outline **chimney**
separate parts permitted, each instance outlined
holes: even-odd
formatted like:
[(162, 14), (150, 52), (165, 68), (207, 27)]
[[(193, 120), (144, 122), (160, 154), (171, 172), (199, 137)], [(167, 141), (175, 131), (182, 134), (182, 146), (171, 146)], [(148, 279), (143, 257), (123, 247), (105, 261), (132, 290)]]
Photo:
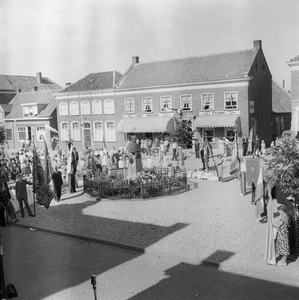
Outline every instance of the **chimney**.
[(33, 87), (33, 92), (38, 91), (38, 87), (36, 86)]
[(20, 88), (19, 87), (17, 92), (20, 93), (21, 93), (22, 89)]
[(36, 73), (37, 84), (42, 84), (42, 74), (43, 73), (40, 72)]
[(132, 64), (135, 65), (139, 63), (139, 57), (138, 56), (134, 56), (133, 58), (132, 56)]
[(256, 40), (252, 43), (254, 44), (254, 48), (257, 49), (262, 49), (262, 41), (260, 40)]
[(113, 89), (116, 85), (116, 73), (114, 69), (113, 72)]

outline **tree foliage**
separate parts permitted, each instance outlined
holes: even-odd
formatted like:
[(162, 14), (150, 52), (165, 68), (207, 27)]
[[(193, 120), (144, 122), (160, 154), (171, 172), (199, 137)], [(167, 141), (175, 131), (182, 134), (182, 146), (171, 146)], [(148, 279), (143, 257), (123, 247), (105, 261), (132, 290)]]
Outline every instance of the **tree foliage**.
[(280, 145), (274, 148), (273, 157), (269, 162), (269, 167), (267, 173), (266, 180), (270, 182), (271, 184), (280, 185), (282, 190), (287, 193), (298, 194), (299, 192), (299, 144), (295, 139), (286, 138), (282, 140)]
[(174, 137), (179, 145), (183, 147), (188, 147), (186, 146), (192, 142), (192, 140), (193, 135), (192, 131), (188, 125), (188, 122), (184, 122), (181, 120), (177, 119), (175, 123), (175, 128)]
[(4, 144), (6, 141), (6, 132), (5, 127), (1, 125), (0, 128), (0, 144)]

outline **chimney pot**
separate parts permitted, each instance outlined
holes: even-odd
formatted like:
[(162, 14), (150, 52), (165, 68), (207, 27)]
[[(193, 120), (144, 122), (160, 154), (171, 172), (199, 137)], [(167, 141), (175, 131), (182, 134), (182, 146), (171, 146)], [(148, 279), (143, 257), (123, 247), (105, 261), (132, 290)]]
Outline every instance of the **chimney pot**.
[(132, 56), (132, 64), (135, 65), (139, 63), (139, 57), (138, 56), (134, 56), (133, 58)]
[(33, 92), (38, 91), (38, 87), (36, 86), (33, 87)]
[(39, 72), (37, 74), (36, 72), (37, 83), (40, 84), (42, 83), (42, 74), (43, 73)]
[(257, 49), (262, 49), (262, 41), (260, 40), (256, 40), (252, 43), (254, 44), (254, 48)]

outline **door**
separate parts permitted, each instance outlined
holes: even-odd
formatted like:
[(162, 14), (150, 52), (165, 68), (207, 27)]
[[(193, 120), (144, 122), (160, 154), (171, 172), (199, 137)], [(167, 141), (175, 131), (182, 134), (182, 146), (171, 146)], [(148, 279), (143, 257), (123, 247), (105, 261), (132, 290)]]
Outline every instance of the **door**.
[(91, 128), (90, 123), (84, 123), (83, 135), (84, 137), (84, 146), (87, 147), (91, 147)]

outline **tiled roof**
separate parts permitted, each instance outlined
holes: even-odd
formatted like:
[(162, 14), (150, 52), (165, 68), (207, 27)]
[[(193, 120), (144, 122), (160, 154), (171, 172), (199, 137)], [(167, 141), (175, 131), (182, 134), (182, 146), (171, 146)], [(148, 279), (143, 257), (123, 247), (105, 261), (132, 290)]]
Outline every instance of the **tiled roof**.
[(29, 103), (46, 104), (46, 107), (41, 111), (37, 117), (47, 117), (51, 116), (51, 115), (56, 108), (57, 104), (55, 98), (53, 94), (58, 92), (60, 90), (49, 90), (47, 91), (41, 91), (22, 93), (17, 94), (11, 101), (9, 104), (12, 104), (12, 108), (10, 113), (5, 117), (8, 119), (12, 119), (23, 118), (23, 108), (21, 104)]
[(145, 63), (141, 63), (133, 66), (119, 87), (124, 88), (145, 87), (188, 83), (209, 81), (236, 78), (241, 78), (248, 74), (251, 68), (258, 51), (257, 47), (252, 49), (211, 55), (177, 59)]
[[(106, 71), (108, 72), (93, 73), (88, 75), (82, 79), (60, 91), (62, 93), (68, 92), (85, 91), (97, 90), (106, 89), (110, 89), (114, 88), (113, 81), (113, 71)], [(122, 77), (122, 74), (116, 71), (115, 72), (115, 85), (117, 85)]]
[(274, 80), (272, 78), (272, 111), (275, 113), (290, 113), (291, 111), (291, 94), (289, 93), (281, 86)]
[(38, 87), (38, 90), (58, 90), (62, 88), (57, 84), (48, 78), (46, 77), (42, 77), (42, 81), (39, 85), (35, 76), (30, 76), (8, 75), (0, 75), (0, 91), (13, 91), (17, 92), (21, 88), (21, 92), (25, 92), (32, 91), (34, 87)]

